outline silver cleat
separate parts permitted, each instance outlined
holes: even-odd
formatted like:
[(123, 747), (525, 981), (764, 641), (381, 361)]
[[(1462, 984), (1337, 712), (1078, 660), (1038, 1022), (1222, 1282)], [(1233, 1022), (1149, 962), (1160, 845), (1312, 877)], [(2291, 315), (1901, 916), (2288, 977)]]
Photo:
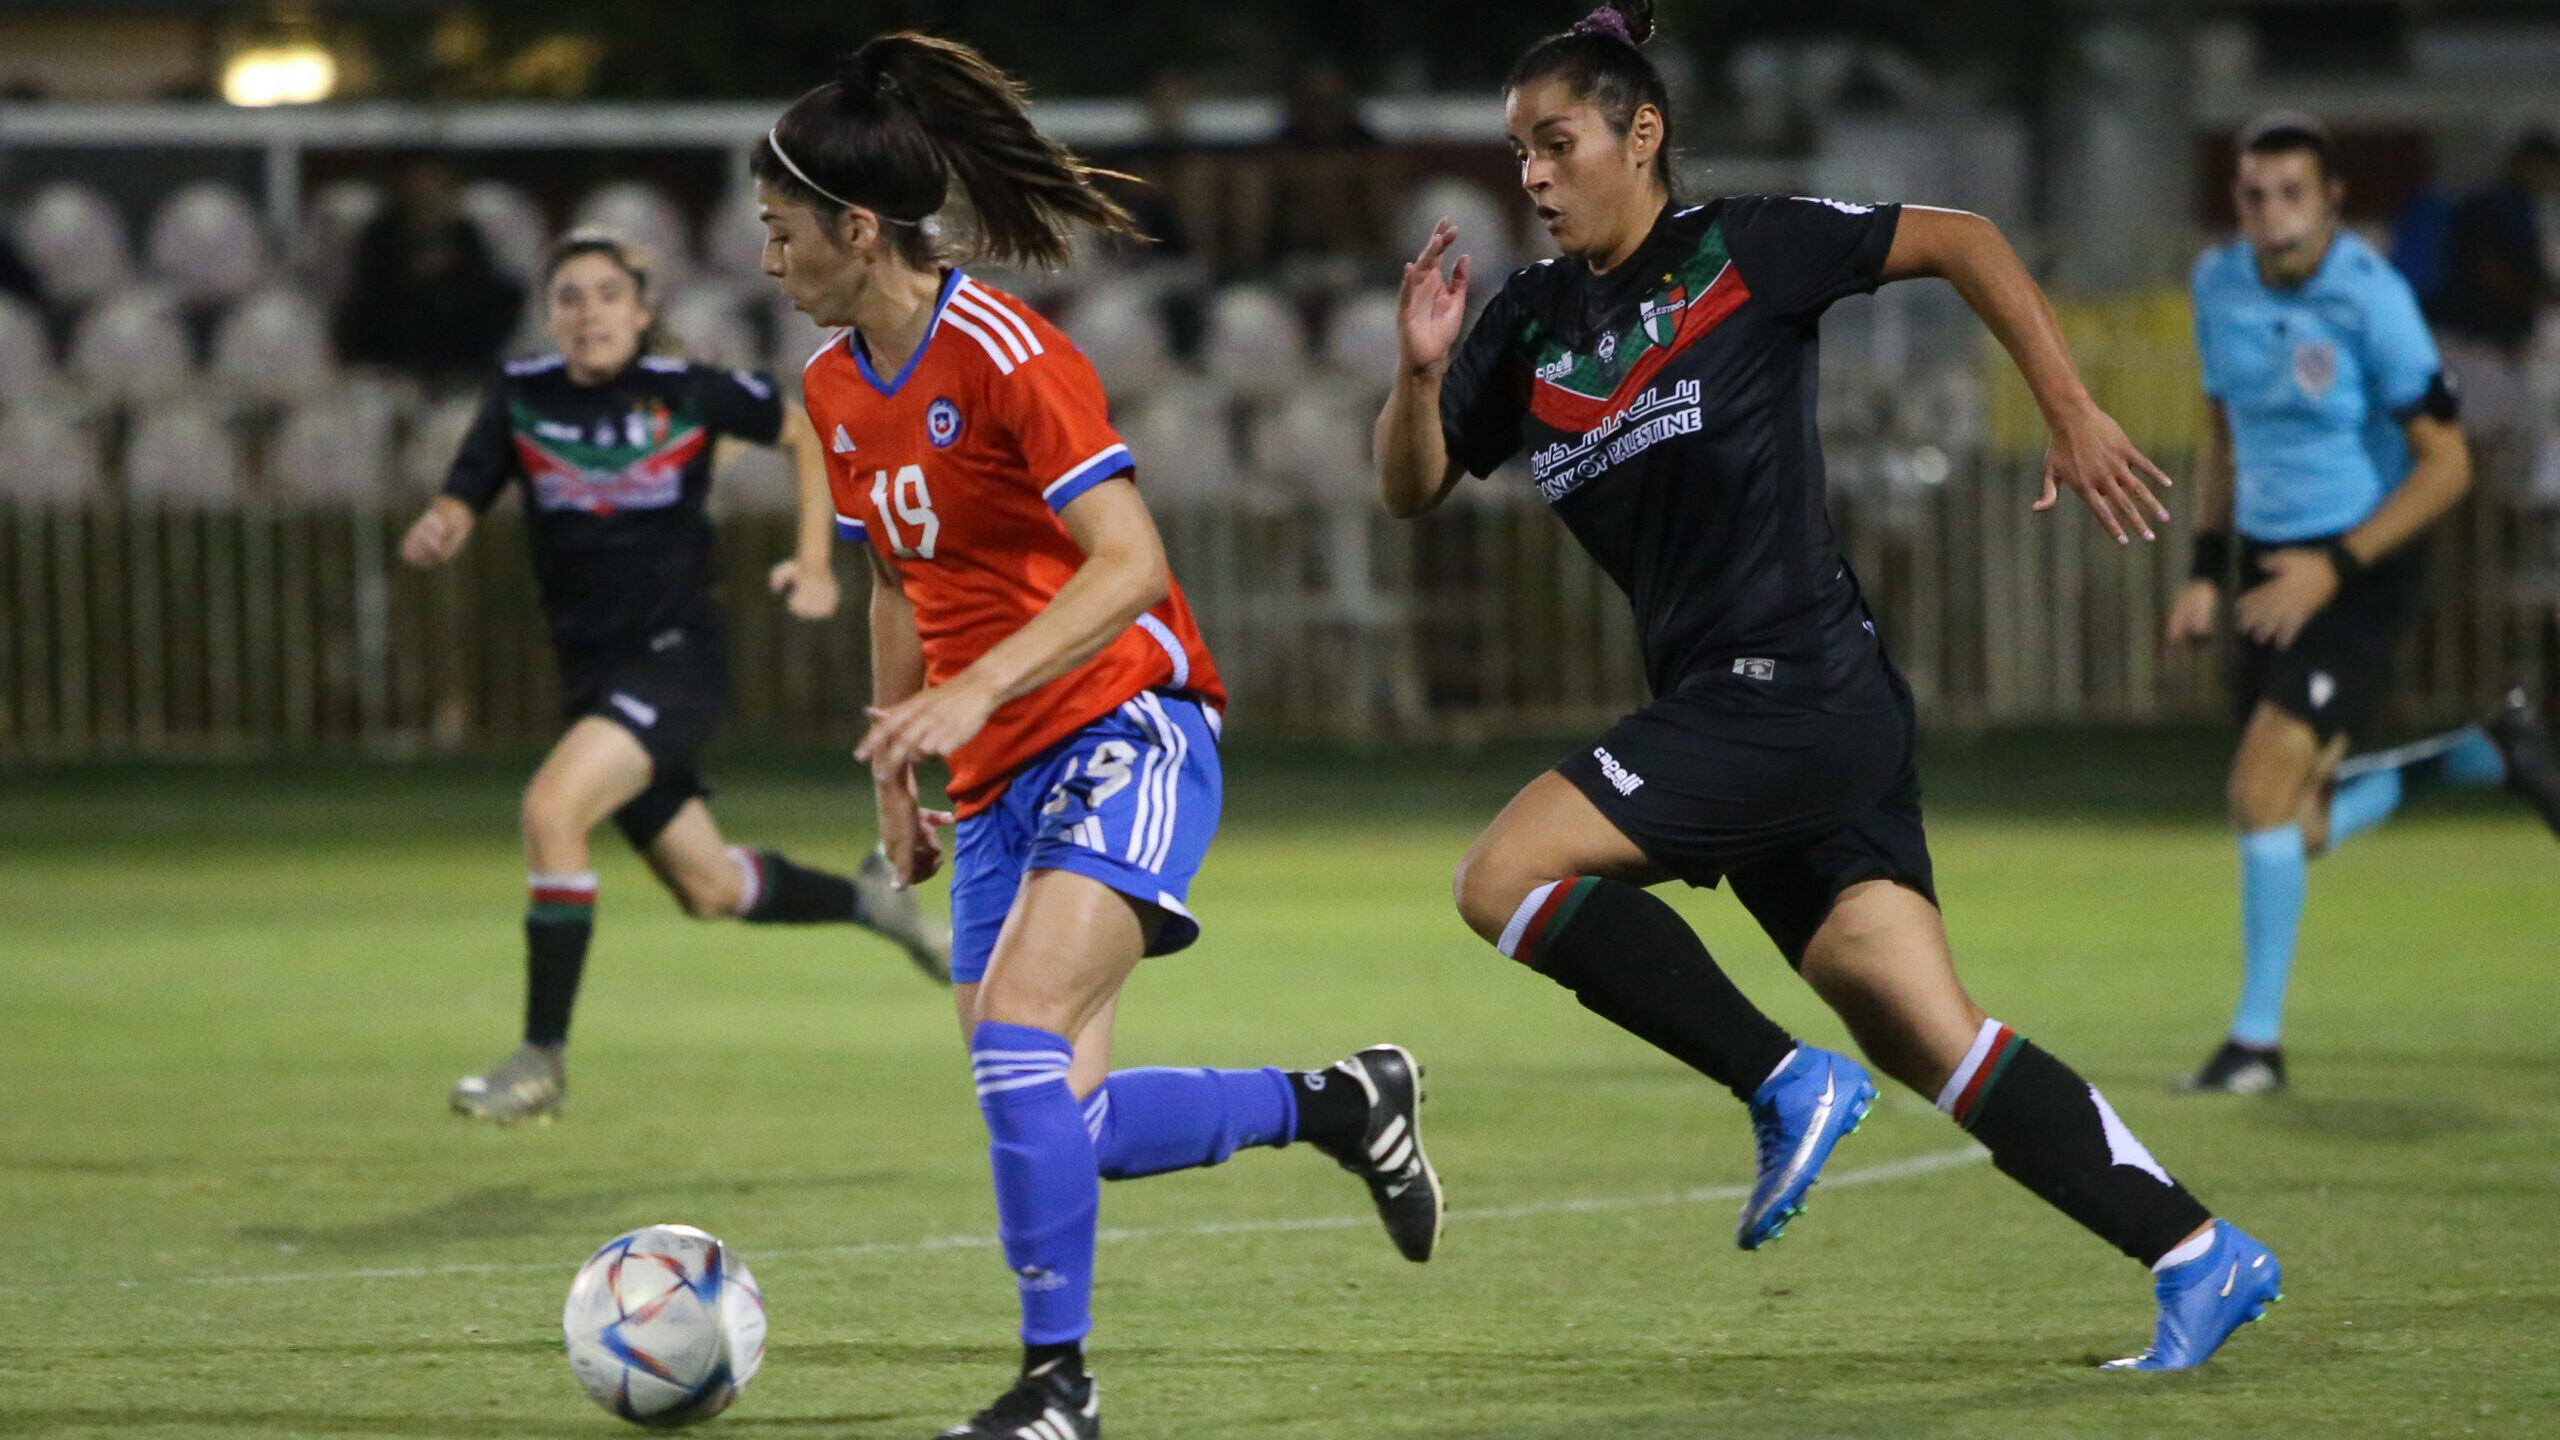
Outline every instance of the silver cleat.
[(948, 923), (926, 912), (913, 888), (899, 886), (886, 854), (876, 851), (864, 858), (853, 879), (868, 928), (901, 946), (918, 969), (938, 984), (951, 984), (950, 955), (951, 935)]
[(460, 1115), (505, 1126), (529, 1119), (547, 1124), (560, 1109), (565, 1093), (565, 1057), (562, 1048), (525, 1044), (486, 1074), (466, 1076), (456, 1083), (449, 1097), (450, 1108)]

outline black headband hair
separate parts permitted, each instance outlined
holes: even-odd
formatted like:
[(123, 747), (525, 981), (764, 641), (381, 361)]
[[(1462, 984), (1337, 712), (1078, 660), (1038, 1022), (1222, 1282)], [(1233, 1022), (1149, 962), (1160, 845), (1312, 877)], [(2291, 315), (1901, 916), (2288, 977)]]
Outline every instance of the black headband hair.
[(586, 255), (599, 255), (609, 259), (633, 279), (636, 289), (645, 297), (653, 267), (644, 248), (626, 240), (617, 232), (601, 226), (583, 226), (569, 231), (554, 245), (546, 270), (546, 280), (568, 262)]

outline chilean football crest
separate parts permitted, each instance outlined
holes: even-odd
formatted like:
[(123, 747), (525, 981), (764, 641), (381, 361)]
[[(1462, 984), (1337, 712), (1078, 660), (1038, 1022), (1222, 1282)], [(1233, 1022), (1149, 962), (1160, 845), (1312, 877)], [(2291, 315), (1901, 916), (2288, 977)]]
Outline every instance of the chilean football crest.
[(957, 439), (961, 428), (961, 414), (956, 404), (947, 398), (936, 398), (928, 408), (927, 417), (928, 440), (937, 448), (947, 448)]
[(1646, 339), (1657, 348), (1668, 348), (1677, 334), (1681, 314), (1689, 302), (1685, 285), (1674, 284), (1671, 288), (1657, 296), (1645, 298), (1639, 305), (1639, 325)]

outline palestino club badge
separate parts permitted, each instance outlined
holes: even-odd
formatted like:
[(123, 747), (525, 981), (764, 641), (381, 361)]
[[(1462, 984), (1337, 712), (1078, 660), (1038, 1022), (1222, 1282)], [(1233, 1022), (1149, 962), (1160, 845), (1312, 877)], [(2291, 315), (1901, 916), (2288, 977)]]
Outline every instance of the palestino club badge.
[(1657, 348), (1669, 348), (1677, 333), (1681, 314), (1688, 302), (1685, 285), (1675, 285), (1659, 295), (1643, 300), (1640, 305), (1640, 327), (1647, 340)]
[(928, 408), (926, 419), (929, 442), (937, 448), (948, 448), (958, 437), (962, 427), (961, 413), (955, 403), (947, 398), (935, 398)]

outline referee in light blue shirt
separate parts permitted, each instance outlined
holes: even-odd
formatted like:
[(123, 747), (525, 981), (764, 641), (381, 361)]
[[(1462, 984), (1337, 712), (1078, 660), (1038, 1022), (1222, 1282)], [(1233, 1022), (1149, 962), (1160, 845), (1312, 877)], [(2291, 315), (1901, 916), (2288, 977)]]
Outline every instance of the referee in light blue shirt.
[(2305, 861), (2392, 814), (2411, 779), (2512, 787), (2527, 795), (2560, 830), (2560, 784), (2535, 718), (2519, 694), (2481, 725), (2340, 764), (2351, 740), (2366, 739), (2385, 702), (2392, 647), (2420, 598), (2419, 537), (2468, 490), (2471, 466), (2434, 345), (2409, 286), (2383, 257), (2337, 223), (2342, 194), (2326, 129), (2309, 116), (2277, 112), (2241, 132), (2234, 194), (2243, 237), (2202, 255), (2193, 272), (2193, 316), (2212, 422), (2197, 467), (2199, 516), (2194, 571), (2168, 622), (2172, 644), (2211, 638), (2224, 579), (2236, 557), (2241, 588), (2233, 611), (2241, 637), (2233, 690), (2245, 724), (2228, 785), (2241, 859), (2242, 993), (2229, 1037), (2183, 1090), (2259, 1094), (2285, 1085), (2279, 1027), (2305, 892)]

